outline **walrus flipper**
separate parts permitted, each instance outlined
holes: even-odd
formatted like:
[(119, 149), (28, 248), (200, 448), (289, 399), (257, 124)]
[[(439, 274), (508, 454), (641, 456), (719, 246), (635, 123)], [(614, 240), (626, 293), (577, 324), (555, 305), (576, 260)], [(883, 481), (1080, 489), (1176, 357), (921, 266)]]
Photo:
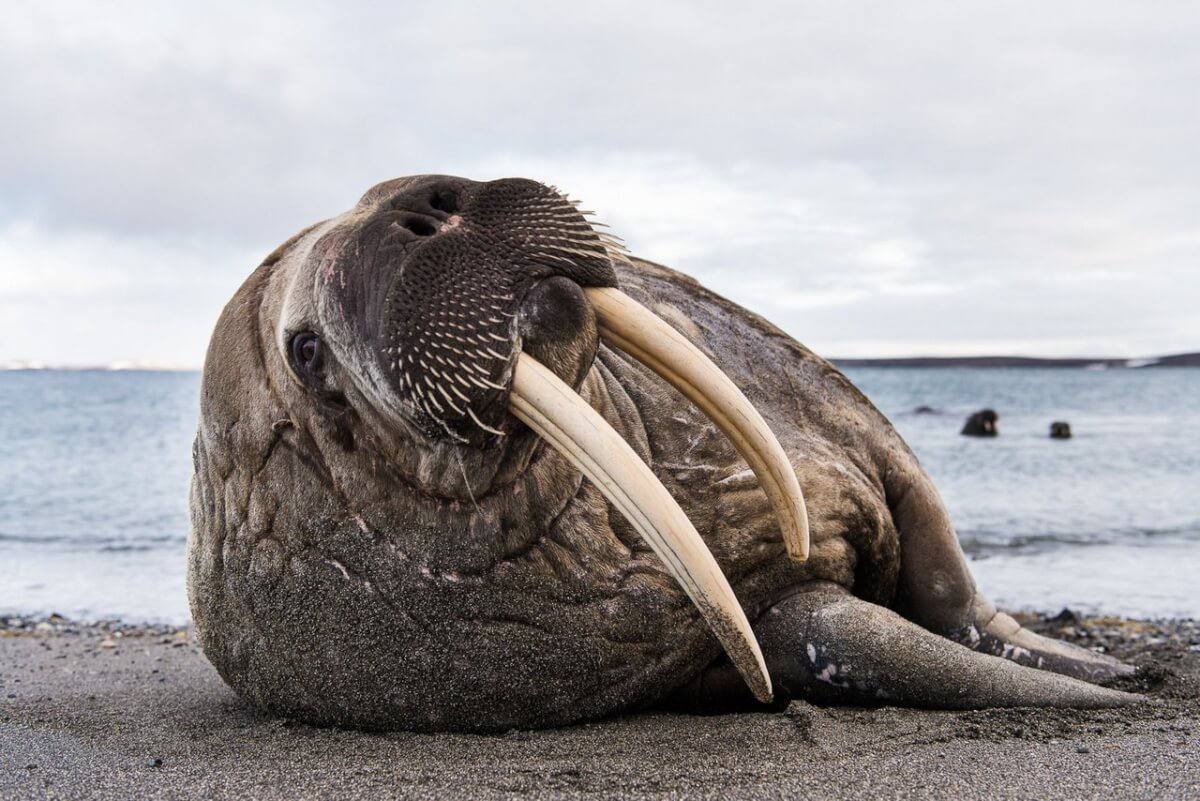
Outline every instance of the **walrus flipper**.
[(998, 611), (977, 589), (948, 514), (932, 482), (922, 473), (893, 473), (888, 488), (888, 501), (900, 538), (901, 560), (899, 609), (907, 617), (927, 629), (980, 652), (1007, 659), (1025, 666), (1047, 670), (1087, 681), (1101, 682), (1133, 674), (1136, 669), (1111, 657), (1029, 632), (1008, 615)]
[[(1070, 708), (1114, 708), (1143, 700), (1141, 696), (1105, 688), (1051, 672), (1037, 670), (970, 649), (916, 625), (883, 607), (858, 599), (839, 586), (823, 582), (816, 582), (767, 610), (754, 625), (776, 689), (777, 704), (797, 697), (819, 703), (895, 704), (944, 709), (1032, 706)], [(673, 707), (715, 711), (735, 707), (750, 707), (750, 698), (726, 661), (717, 663), (670, 699)]]
[(1010, 616), (993, 608), (990, 612), (983, 610), (976, 625), (953, 639), (978, 651), (1002, 657), (1023, 665), (1050, 671), (1092, 682), (1105, 682), (1119, 677), (1133, 675), (1137, 669), (1107, 655), (1088, 650), (1072, 644), (1039, 635), (1024, 628)]

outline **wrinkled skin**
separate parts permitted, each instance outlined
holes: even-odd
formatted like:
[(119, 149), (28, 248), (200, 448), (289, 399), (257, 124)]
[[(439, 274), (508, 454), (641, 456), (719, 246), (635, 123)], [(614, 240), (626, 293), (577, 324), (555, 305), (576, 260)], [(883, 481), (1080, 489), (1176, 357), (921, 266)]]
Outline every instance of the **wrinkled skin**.
[[(217, 323), (205, 369), (191, 502), (194, 526), (189, 545), (189, 594), (199, 641), (225, 680), (253, 705), (316, 723), (421, 730), (487, 730), (564, 724), (664, 702), (695, 706), (738, 700), (736, 688), (718, 698), (698, 684), (727, 665), (715, 638), (659, 560), (590, 482), (505, 411), (503, 390), (473, 396), (483, 423), (505, 433), (498, 437), (459, 418), (440, 428), (390, 383), (373, 338), (397, 324), (386, 319), (396, 277), (441, 237), (476, 237), (471, 202), (486, 185), (430, 176), (380, 184), (353, 211), (302, 232), (270, 256), (242, 286)], [(983, 650), (1003, 650), (983, 629), (1002, 618), (975, 590), (950, 522), (925, 472), (889, 423), (839, 371), (765, 321), (674, 271), (645, 261), (528, 270), (519, 243), (506, 280), (509, 348), (532, 353), (578, 391), (646, 461), (691, 519), (727, 575), (750, 620), (764, 620), (784, 600), (814, 586), (898, 611), (926, 629)], [(699, 411), (648, 369), (598, 342), (594, 317), (578, 287), (615, 284), (684, 333), (731, 376), (766, 419), (793, 463), (807, 500), (812, 536), (810, 560), (789, 561), (765, 495), (730, 443)], [(326, 351), (321, 376), (304, 378), (289, 361), (289, 337), (301, 328), (320, 331)], [(430, 222), (390, 249), (378, 229), (405, 209)], [(802, 683), (777, 676), (778, 699), (806, 692)], [(426, 204), (438, 192), (460, 193), (447, 212)], [(764, 647), (772, 673), (787, 655)], [(469, 258), (444, 268), (473, 276)], [(1070, 664), (1065, 672), (1088, 677), (1086, 660)], [(497, 363), (494, 379), (503, 388), (509, 363)], [(1043, 660), (1017, 648), (1012, 659)], [(764, 644), (781, 636), (764, 628)]]

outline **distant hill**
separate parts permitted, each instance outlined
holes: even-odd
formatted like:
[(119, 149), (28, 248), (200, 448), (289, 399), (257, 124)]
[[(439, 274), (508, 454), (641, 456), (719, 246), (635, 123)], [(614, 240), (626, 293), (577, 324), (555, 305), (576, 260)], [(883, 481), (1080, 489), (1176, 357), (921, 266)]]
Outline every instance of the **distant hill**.
[(1166, 367), (1200, 367), (1200, 353), (1184, 353), (1161, 357), (1156, 364), (1151, 366)]
[(1158, 367), (1200, 367), (1200, 352), (1191, 352), (1157, 357), (1133, 359), (1102, 357), (1096, 358), (1046, 358), (1011, 356), (921, 357), (889, 358), (859, 358), (831, 359), (838, 367), (879, 367), (934, 368), (965, 367), (1004, 368), (1011, 367), (1116, 369)]
[[(1011, 367), (1116, 369), (1158, 367), (1200, 367), (1200, 352), (1190, 352), (1157, 357), (1128, 359), (1107, 357), (1089, 358), (1047, 358), (1012, 356), (919, 357), (883, 358), (834, 358), (829, 360), (839, 367), (949, 368), (956, 367), (1006, 368)], [(0, 371), (33, 370), (96, 371), (147, 371), (196, 372), (200, 368), (186, 366), (127, 362), (104, 365), (48, 365), (30, 361), (0, 361)]]

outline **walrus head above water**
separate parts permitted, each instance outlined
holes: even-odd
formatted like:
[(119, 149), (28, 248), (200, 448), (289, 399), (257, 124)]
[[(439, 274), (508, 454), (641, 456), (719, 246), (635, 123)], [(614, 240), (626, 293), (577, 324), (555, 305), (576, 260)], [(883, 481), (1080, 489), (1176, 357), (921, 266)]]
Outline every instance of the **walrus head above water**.
[(520, 178), (479, 183), (441, 175), (380, 183), (346, 214), (303, 230), (270, 255), (239, 290), (218, 321), (206, 362), (192, 492), (188, 587), (196, 629), (206, 653), (231, 687), (261, 708), (314, 722), (377, 727), (484, 730), (567, 723), (664, 701), (691, 708), (778, 702), (800, 694), (818, 700), (881, 698), (939, 706), (1118, 704), (1136, 698), (1076, 680), (1115, 677), (1128, 669), (1110, 659), (1030, 634), (978, 595), (935, 489), (889, 424), (836, 370), (760, 319), (665, 268), (631, 258), (557, 190)]

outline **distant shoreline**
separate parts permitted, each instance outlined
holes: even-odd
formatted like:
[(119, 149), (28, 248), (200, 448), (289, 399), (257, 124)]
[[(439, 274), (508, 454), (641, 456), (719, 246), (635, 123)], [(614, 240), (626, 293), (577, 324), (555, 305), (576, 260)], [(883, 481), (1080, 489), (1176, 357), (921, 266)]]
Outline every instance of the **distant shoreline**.
[(0, 364), (0, 373), (9, 372), (73, 372), (118, 373), (197, 373), (203, 369), (199, 367), (171, 366), (117, 366), (95, 365), (51, 365), (18, 363)]
[(1156, 367), (1200, 367), (1200, 352), (1192, 352), (1147, 358), (1054, 358), (1011, 356), (916, 357), (880, 358), (833, 358), (829, 360), (839, 367), (953, 368), (958, 367), (995, 368), (1030, 367), (1037, 368), (1106, 369), (1138, 369)]
[[(839, 367), (953, 368), (958, 367), (987, 368), (1012, 368), (1017, 367), (1087, 369), (1140, 369), (1150, 367), (1200, 367), (1200, 352), (1188, 352), (1162, 356), (1141, 358), (1087, 357), (1033, 357), (1006, 355), (889, 357), (885, 358), (845, 358), (833, 357), (828, 360)], [(52, 365), (23, 361), (0, 363), (0, 372), (167, 372), (190, 373), (199, 372), (201, 368), (188, 366), (119, 363), (111, 365)]]

